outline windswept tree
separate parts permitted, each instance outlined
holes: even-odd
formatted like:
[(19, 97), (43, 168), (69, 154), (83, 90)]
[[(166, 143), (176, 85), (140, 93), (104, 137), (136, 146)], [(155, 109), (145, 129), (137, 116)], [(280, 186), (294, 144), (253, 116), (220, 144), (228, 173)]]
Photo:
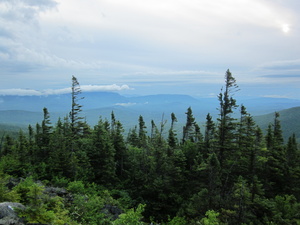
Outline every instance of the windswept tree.
[(219, 151), (219, 155), (218, 155), (220, 163), (221, 169), (225, 160), (225, 155), (228, 155), (224, 152), (231, 150), (232, 148), (233, 141), (235, 141), (235, 134), (236, 124), (235, 120), (232, 116), (232, 114), (237, 107), (236, 101), (233, 97), (234, 93), (238, 90), (238, 86), (235, 79), (231, 73), (228, 68), (225, 75), (225, 87), (221, 89), (221, 93), (218, 96), (219, 104), (220, 104), (218, 121), (219, 121), (218, 131)]
[(82, 155), (79, 146), (79, 142), (80, 138), (84, 136), (84, 134), (87, 129), (87, 124), (82, 120), (84, 119), (80, 114), (82, 110), (82, 105), (78, 102), (84, 98), (80, 97), (81, 91), (79, 83), (76, 77), (72, 75), (71, 97), (71, 110), (69, 114), (70, 124), (70, 136), (68, 137), (70, 140), (68, 144), (68, 148), (71, 149), (70, 156), (70, 160), (72, 167), (70, 168), (72, 172), (72, 175), (73, 179), (77, 179), (75, 178), (79, 175), (80, 165), (82, 160)]
[(84, 125), (83, 120), (84, 118), (80, 116), (80, 112), (82, 111), (82, 106), (83, 105), (79, 104), (79, 100), (81, 100), (85, 97), (79, 97), (81, 93), (81, 91), (79, 83), (76, 77), (74, 76), (72, 76), (71, 97), (72, 103), (71, 112), (69, 113), (71, 129), (73, 138), (74, 139), (79, 136), (83, 129)]
[(239, 150), (237, 146), (237, 124), (236, 120), (232, 115), (234, 111), (238, 106), (234, 98), (234, 94), (238, 89), (235, 78), (234, 78), (229, 70), (227, 70), (225, 76), (225, 87), (221, 89), (219, 96), (218, 94), (219, 106), (219, 114), (217, 130), (216, 151), (217, 156), (220, 164), (221, 182), (221, 192), (222, 204), (226, 205), (228, 202), (227, 197), (232, 188), (232, 185), (234, 181), (236, 175), (232, 172), (236, 169), (238, 160), (239, 160), (237, 154)]

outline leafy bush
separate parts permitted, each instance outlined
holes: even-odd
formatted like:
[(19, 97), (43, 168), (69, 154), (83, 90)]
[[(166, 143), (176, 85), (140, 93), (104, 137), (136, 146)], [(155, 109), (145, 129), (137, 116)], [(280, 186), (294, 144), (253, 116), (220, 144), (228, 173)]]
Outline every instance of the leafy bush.
[(133, 208), (128, 210), (126, 213), (121, 214), (117, 220), (113, 221), (112, 225), (122, 225), (126, 224), (135, 225), (144, 225), (145, 223), (141, 221), (143, 218), (142, 214), (144, 210), (145, 206), (146, 205), (141, 204), (140, 203), (135, 211)]

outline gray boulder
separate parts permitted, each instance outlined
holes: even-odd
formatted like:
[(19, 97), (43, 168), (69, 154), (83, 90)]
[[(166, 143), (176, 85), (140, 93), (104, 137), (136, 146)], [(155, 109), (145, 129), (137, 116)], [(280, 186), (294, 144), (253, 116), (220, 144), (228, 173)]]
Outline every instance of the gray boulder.
[(24, 209), (25, 207), (25, 206), (19, 203), (7, 202), (2, 202), (4, 203), (0, 203), (0, 225), (24, 225), (23, 220), (18, 217), (15, 209)]

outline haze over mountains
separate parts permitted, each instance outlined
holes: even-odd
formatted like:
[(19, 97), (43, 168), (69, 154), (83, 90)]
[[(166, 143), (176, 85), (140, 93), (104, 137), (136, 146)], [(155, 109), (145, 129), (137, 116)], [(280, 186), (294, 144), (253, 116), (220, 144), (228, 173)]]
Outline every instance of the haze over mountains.
[[(79, 96), (85, 98), (78, 101), (83, 109), (82, 114), (90, 125), (95, 125), (98, 121), (100, 117), (110, 119), (111, 112), (114, 111), (117, 119), (120, 120), (126, 130), (135, 126), (137, 123), (139, 115), (143, 116), (147, 126), (149, 127), (153, 119), (157, 125), (162, 121), (170, 122), (170, 115), (173, 111), (178, 119), (178, 127), (185, 123), (186, 117), (185, 113), (188, 107), (192, 108), (194, 116), (199, 123), (204, 123), (208, 112), (216, 119), (218, 115), (218, 109), (219, 103), (217, 97), (213, 98), (197, 98), (187, 95), (170, 94), (166, 95), (128, 96), (124, 96), (114, 92), (84, 92)], [(43, 116), (42, 110), (45, 106), (50, 113), (52, 123), (55, 123), (59, 117), (63, 118), (67, 115), (71, 108), (71, 94), (59, 94), (57, 95), (26, 96), (6, 95), (0, 96), (0, 123), (24, 126), (41, 121)], [(300, 106), (300, 100), (279, 98), (240, 98), (236, 96), (238, 105), (245, 105), (249, 113), (254, 116), (264, 115), (270, 113), (271, 115), (260, 117), (255, 117), (264, 128), (272, 121), (274, 112)]]
[[(125, 96), (112, 92), (88, 92), (79, 95), (84, 98), (79, 100), (79, 104), (83, 105), (83, 113), (85, 112), (98, 110), (100, 111), (109, 108), (123, 111), (135, 111), (139, 113), (152, 113), (167, 114), (172, 112), (177, 113), (184, 113), (188, 107), (192, 107), (194, 114), (206, 115), (207, 113), (216, 114), (218, 113), (217, 108), (219, 103), (217, 97), (213, 98), (197, 98), (187, 95), (169, 94), (138, 96)], [(34, 112), (42, 112), (43, 107), (46, 107), (50, 113), (69, 113), (71, 106), (71, 94), (60, 94), (56, 95), (26, 96), (6, 95), (0, 96), (0, 110), (20, 110)], [(250, 99), (236, 97), (238, 105), (243, 104), (252, 115), (260, 115), (298, 106), (300, 106), (300, 100), (295, 99), (277, 98), (248, 98)]]

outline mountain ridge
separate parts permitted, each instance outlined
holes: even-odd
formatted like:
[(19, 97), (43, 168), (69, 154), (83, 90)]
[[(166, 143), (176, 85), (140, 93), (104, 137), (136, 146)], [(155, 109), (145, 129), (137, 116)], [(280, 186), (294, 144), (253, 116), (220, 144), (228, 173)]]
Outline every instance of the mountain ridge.
[[(129, 109), (125, 109), (122, 107), (107, 107), (107, 108), (87, 110), (83, 115), (87, 118), (87, 122), (91, 125), (95, 125), (100, 118), (105, 119), (110, 119), (111, 112), (113, 111), (117, 119), (123, 124), (125, 131), (127, 131), (131, 128), (138, 124), (139, 112)], [(0, 110), (0, 127), (7, 129), (10, 126), (14, 127), (14, 130), (25, 129), (30, 125), (34, 125), (41, 122), (43, 117), (43, 113), (26, 111), (22, 110)], [(280, 115), (279, 119), (280, 119), (282, 126), (283, 134), (285, 141), (289, 137), (294, 133), (295, 133), (298, 141), (300, 141), (300, 126), (297, 124), (300, 124), (300, 106), (291, 108), (279, 111), (277, 111)], [(274, 119), (274, 113), (270, 113), (253, 117), (258, 126), (265, 132), (269, 124), (272, 124)], [(146, 123), (146, 126), (149, 127), (152, 119), (158, 124), (163, 120), (170, 122), (169, 115), (163, 114), (155, 114), (157, 115), (150, 114), (142, 115)], [(50, 113), (50, 119), (53, 124), (57, 123), (58, 118), (64, 118), (68, 113)], [(186, 115), (183, 111), (180, 115), (175, 115), (179, 118), (177, 126), (179, 128), (184, 124)], [(197, 122), (204, 125), (204, 117), (200, 120), (196, 117)], [(205, 127), (202, 126), (202, 132)]]

